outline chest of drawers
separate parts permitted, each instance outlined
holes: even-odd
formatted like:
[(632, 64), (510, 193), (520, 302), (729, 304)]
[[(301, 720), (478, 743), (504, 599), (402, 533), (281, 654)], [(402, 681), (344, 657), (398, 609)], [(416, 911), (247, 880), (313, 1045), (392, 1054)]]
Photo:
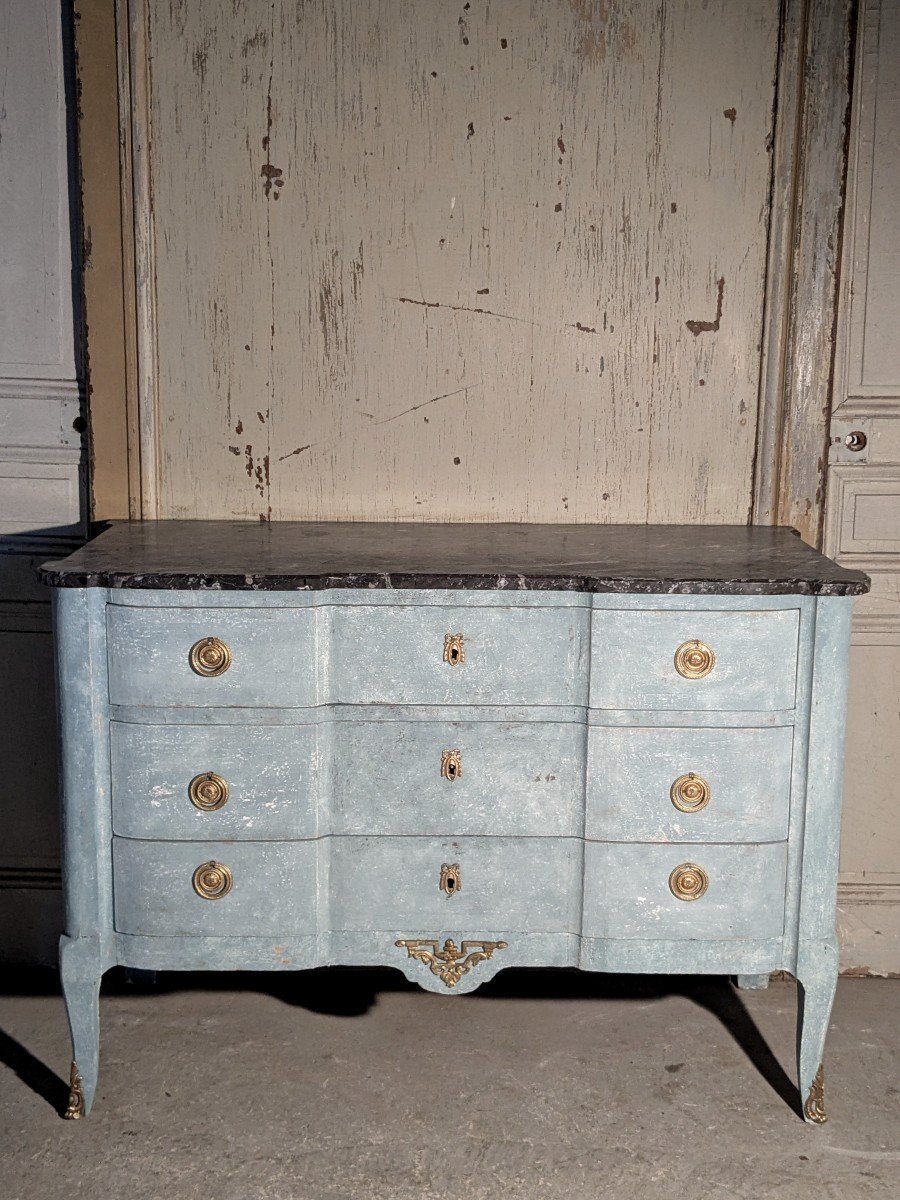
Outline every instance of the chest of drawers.
[(117, 524), (66, 561), (43, 568), (54, 595), (60, 709), (66, 924), (59, 958), (74, 1047), (70, 1117), (88, 1113), (98, 1077), (99, 980), (112, 965), (154, 969), (299, 969), (328, 964), (392, 965), (428, 990), (463, 995), (506, 966), (575, 966), (592, 971), (729, 973), (750, 987), (783, 968), (801, 983), (799, 1083), (807, 1121), (823, 1121), (821, 1054), (838, 970), (834, 924), (844, 710), (851, 596), (867, 589), (866, 578), (823, 559), (787, 530), (735, 528), (341, 525), (164, 522)]

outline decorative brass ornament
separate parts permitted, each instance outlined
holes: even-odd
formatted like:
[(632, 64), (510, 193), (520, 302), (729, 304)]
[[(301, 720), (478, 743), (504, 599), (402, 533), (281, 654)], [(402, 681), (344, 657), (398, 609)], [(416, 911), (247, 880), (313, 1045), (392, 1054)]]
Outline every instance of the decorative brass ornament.
[(673, 783), (670, 790), (670, 797), (674, 806), (681, 811), (687, 813), (697, 812), (708, 806), (711, 796), (711, 789), (707, 781), (700, 776), (693, 773), (688, 773), (677, 778)]
[(709, 885), (709, 878), (705, 871), (694, 863), (684, 863), (674, 869), (669, 876), (669, 886), (672, 893), (676, 898), (685, 901), (697, 900), (705, 894)]
[(490, 959), (495, 951), (508, 948), (506, 941), (485, 941), (463, 940), (459, 948), (453, 939), (447, 938), (441, 950), (439, 940), (421, 939), (398, 940), (395, 945), (400, 948), (406, 948), (409, 957), (424, 963), (450, 989), (455, 987), (463, 975), (480, 962)]
[(461, 751), (458, 749), (446, 749), (442, 752), (440, 773), (442, 777), (452, 782), (459, 778), (462, 773), (462, 764)]
[(224, 897), (233, 889), (233, 876), (231, 870), (223, 864), (212, 860), (197, 867), (192, 875), (192, 882), (195, 892), (202, 898), (210, 900), (217, 900)]
[(804, 1113), (807, 1119), (818, 1124), (826, 1124), (827, 1116), (824, 1106), (824, 1069), (821, 1063), (804, 1104)]
[(190, 664), (193, 670), (198, 674), (205, 677), (216, 677), (228, 670), (232, 663), (233, 657), (230, 648), (220, 639), (216, 637), (207, 637), (195, 643), (192, 647), (190, 653)]
[(451, 897), (461, 890), (461, 886), (460, 866), (458, 863), (450, 864), (444, 863), (441, 867), (439, 886), (441, 890)]
[(82, 1078), (78, 1070), (76, 1062), (73, 1060), (71, 1064), (70, 1077), (70, 1087), (68, 1104), (64, 1114), (64, 1119), (73, 1120), (81, 1119), (84, 1115), (85, 1101)]
[(443, 661), (453, 666), (464, 664), (466, 659), (465, 652), (464, 639), (462, 634), (448, 634), (445, 635), (443, 654)]
[(714, 652), (709, 646), (697, 639), (683, 643), (676, 651), (674, 661), (676, 669), (681, 676), (687, 679), (694, 680), (703, 678), (711, 673), (715, 665), (716, 659)]
[(217, 811), (225, 805), (229, 796), (229, 787), (227, 781), (219, 775), (213, 772), (206, 772), (194, 777), (190, 782), (188, 790), (190, 800), (195, 807), (205, 812)]

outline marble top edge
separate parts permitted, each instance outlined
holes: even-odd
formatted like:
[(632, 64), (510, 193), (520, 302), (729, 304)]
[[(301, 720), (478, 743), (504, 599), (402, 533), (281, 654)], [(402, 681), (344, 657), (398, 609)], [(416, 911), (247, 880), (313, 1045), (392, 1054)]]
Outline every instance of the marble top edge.
[(868, 591), (869, 581), (862, 572), (841, 567), (810, 547), (787, 527), (747, 526), (550, 525), (501, 523), (456, 524), (335, 522), (304, 522), (151, 521), (114, 523), (68, 558), (44, 564), (38, 575), (47, 586), (190, 590), (322, 590), (326, 588), (524, 590), (690, 594), (749, 594), (856, 595)]

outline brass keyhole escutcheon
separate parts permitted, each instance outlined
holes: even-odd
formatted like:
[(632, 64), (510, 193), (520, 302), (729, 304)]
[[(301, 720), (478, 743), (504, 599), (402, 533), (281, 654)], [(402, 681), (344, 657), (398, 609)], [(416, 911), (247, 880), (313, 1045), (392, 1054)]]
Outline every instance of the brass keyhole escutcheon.
[(188, 790), (190, 799), (193, 805), (201, 811), (210, 812), (219, 810), (226, 804), (229, 794), (229, 787), (227, 781), (219, 775), (213, 772), (206, 772), (194, 777), (190, 782)]
[(450, 864), (444, 863), (441, 867), (439, 888), (451, 897), (461, 890), (461, 886), (460, 866), (458, 863)]
[(228, 670), (233, 660), (232, 652), (225, 642), (216, 637), (207, 637), (197, 642), (192, 646), (189, 657), (191, 668), (198, 674), (205, 677), (216, 677)]
[(210, 900), (217, 900), (224, 897), (233, 889), (233, 876), (231, 870), (225, 865), (212, 860), (197, 867), (193, 873), (192, 882), (195, 892), (202, 898)]
[(442, 777), (452, 782), (459, 778), (462, 773), (461, 751), (458, 749), (446, 749), (442, 752), (441, 761), (441, 768), (440, 773)]
[(698, 640), (694, 640), (683, 643), (676, 651), (674, 661), (676, 669), (681, 676), (687, 679), (694, 680), (703, 678), (711, 673), (715, 665), (716, 659), (714, 652), (708, 645)]
[(711, 796), (711, 789), (707, 781), (700, 776), (693, 773), (688, 773), (677, 778), (673, 783), (670, 790), (670, 797), (674, 806), (681, 811), (687, 813), (697, 812), (708, 806)]
[(452, 666), (462, 665), (465, 661), (465, 652), (464, 639), (462, 634), (448, 634), (445, 635), (443, 655), (443, 661)]
[(677, 899), (685, 901), (695, 901), (704, 895), (709, 885), (709, 878), (705, 871), (694, 863), (684, 863), (675, 868), (669, 876), (669, 886), (672, 893)]

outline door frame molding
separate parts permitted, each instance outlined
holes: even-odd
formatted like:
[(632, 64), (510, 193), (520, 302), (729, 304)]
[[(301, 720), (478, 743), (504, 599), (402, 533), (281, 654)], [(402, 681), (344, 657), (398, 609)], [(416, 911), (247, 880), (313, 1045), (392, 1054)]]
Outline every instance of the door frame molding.
[(852, 79), (853, 0), (784, 0), (776, 90), (775, 135), (756, 454), (751, 515), (752, 523), (793, 525), (811, 545), (822, 544), (831, 398), (838, 297)]

